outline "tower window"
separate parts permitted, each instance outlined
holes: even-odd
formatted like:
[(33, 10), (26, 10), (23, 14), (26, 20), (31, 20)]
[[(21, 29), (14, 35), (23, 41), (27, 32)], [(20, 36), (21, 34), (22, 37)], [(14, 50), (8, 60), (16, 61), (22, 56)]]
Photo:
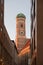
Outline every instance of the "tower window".
[(23, 27), (23, 24), (21, 24), (21, 27)]

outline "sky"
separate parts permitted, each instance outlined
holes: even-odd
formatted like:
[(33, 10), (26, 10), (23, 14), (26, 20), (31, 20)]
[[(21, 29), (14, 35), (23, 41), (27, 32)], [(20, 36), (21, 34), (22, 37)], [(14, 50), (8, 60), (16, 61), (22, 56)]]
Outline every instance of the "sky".
[(8, 33), (11, 40), (15, 40), (16, 34), (16, 18), (17, 14), (22, 13), (26, 16), (26, 24), (25, 22), (26, 26), (25, 24), (26, 28), (26, 38), (30, 38), (31, 36), (30, 30), (31, 26), (31, 19), (30, 14), (31, 4), (31, 0), (5, 0), (4, 3), (4, 23), (6, 27)]

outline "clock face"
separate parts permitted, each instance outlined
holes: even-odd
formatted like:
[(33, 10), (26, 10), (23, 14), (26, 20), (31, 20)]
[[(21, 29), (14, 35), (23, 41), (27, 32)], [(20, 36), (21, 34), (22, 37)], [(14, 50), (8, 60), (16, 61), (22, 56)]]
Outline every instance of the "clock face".
[(24, 35), (24, 31), (20, 31), (20, 35)]

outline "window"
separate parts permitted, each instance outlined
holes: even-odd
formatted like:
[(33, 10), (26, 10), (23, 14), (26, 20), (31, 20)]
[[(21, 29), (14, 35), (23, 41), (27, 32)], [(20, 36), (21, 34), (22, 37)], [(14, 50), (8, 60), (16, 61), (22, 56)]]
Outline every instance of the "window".
[(29, 57), (28, 61), (28, 65), (32, 64), (31, 63), (31, 59)]
[(34, 1), (34, 19), (35, 17), (35, 0)]
[(0, 45), (0, 56), (1, 54), (1, 43)]
[(23, 24), (21, 24), (21, 27), (23, 27)]
[(33, 37), (32, 39), (31, 50), (31, 54), (33, 54)]
[(3, 13), (1, 11), (1, 20), (3, 23)]
[(1, 19), (3, 15), (2, 14), (1, 12)]
[(1, 19), (3, 23), (3, 12), (1, 12)]
[(2, 32), (2, 27), (1, 30)]
[(35, 49), (35, 28), (34, 30), (34, 51)]

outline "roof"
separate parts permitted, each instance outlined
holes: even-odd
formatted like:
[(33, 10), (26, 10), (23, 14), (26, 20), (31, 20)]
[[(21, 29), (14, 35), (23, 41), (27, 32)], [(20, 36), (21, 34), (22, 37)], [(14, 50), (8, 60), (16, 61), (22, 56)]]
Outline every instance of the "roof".
[(27, 41), (25, 45), (22, 49), (22, 50), (29, 46), (30, 46), (30, 39), (27, 39)]
[(17, 18), (26, 18), (24, 14), (23, 13), (19, 13), (17, 16)]
[(26, 54), (26, 53), (30, 53), (30, 39), (27, 39), (27, 41), (25, 45), (22, 49), (18, 55), (19, 56)]

